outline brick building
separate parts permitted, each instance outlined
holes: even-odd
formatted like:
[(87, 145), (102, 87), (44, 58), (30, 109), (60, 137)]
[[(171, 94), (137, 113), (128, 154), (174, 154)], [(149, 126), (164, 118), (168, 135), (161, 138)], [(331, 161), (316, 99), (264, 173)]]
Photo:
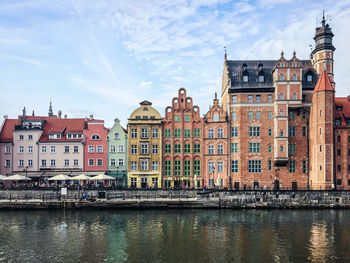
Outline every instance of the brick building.
[(186, 96), (186, 91), (184, 88), (180, 88), (178, 92), (178, 97), (174, 97), (172, 100), (172, 105), (165, 108), (165, 116), (162, 121), (163, 137), (163, 187), (167, 188), (188, 187), (201, 187), (204, 182), (204, 175), (202, 170), (203, 164), (203, 138), (203, 120), (200, 116), (200, 111), (198, 106), (194, 106), (192, 98)]

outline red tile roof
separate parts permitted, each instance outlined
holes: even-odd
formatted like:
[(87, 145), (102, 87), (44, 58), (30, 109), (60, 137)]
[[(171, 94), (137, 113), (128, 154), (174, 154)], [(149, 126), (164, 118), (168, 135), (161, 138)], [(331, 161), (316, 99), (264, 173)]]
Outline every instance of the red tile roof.
[(317, 82), (314, 90), (313, 93), (321, 91), (335, 91), (331, 83), (328, 75), (326, 71), (323, 71), (320, 76)]
[[(339, 126), (350, 126), (346, 124), (346, 119), (350, 120), (350, 95), (347, 97), (341, 97), (335, 98), (335, 103), (336, 107), (335, 112), (335, 118), (340, 119), (341, 121), (341, 125)], [(340, 107), (342, 107), (342, 111), (338, 111), (339, 106)]]
[(0, 135), (0, 142), (12, 142), (13, 138), (13, 133), (15, 125), (19, 124), (19, 123), (18, 119), (6, 119), (2, 128)]
[[(67, 133), (83, 133), (83, 130), (85, 126), (85, 119), (83, 118), (69, 119), (47, 118), (45, 123), (44, 126), (44, 131), (39, 140), (41, 142), (49, 142), (47, 141), (54, 142), (68, 141), (71, 142), (78, 141), (82, 141), (83, 139), (84, 138), (78, 139), (67, 139), (66, 136)], [(49, 139), (49, 134), (51, 134), (52, 133), (61, 133), (63, 138), (59, 139)]]

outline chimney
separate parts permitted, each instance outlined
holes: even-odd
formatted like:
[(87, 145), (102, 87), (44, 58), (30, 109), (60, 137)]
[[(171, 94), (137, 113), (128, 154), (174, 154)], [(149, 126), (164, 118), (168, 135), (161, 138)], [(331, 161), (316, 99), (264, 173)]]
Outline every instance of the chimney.
[(32, 116), (35, 116), (34, 109), (32, 112)]
[(94, 118), (93, 114), (90, 114), (90, 119), (93, 120), (94, 120)]
[(4, 115), (4, 117), (3, 115), (4, 119), (8, 119), (8, 115)]
[(62, 117), (62, 111), (60, 109), (58, 112), (58, 118), (61, 119)]
[(64, 119), (67, 119), (67, 114), (65, 114), (64, 117)]

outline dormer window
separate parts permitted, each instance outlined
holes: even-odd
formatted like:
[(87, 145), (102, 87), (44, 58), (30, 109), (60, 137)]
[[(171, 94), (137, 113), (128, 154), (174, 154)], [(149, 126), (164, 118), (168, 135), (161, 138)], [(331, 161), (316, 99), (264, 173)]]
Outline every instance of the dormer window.
[(49, 139), (61, 139), (61, 134), (57, 134), (54, 133), (50, 134), (49, 135)]
[(261, 62), (258, 66), (258, 70), (259, 72), (262, 71), (263, 68), (263, 64)]
[(95, 134), (91, 136), (91, 140), (100, 140), (100, 136), (96, 134)]
[(296, 63), (294, 61), (293, 63), (293, 67), (295, 68), (296, 67)]
[(243, 75), (243, 82), (248, 82), (248, 75)]
[(280, 65), (283, 69), (284, 66), (284, 63), (282, 62), (281, 61)]
[(149, 108), (145, 107), (144, 106), (143, 111), (148, 111), (148, 109)]
[(259, 83), (260, 82), (264, 82), (264, 75), (259, 75), (258, 78)]
[(247, 68), (247, 64), (245, 62), (242, 66), (242, 70), (245, 71)]

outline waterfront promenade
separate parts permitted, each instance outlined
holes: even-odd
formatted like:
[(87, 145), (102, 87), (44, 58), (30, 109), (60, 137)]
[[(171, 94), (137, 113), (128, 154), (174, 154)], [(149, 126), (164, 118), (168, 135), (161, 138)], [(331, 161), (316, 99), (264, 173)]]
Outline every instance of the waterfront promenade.
[(111, 209), (123, 209), (168, 208), (194, 208), (236, 209), (253, 208), (261, 209), (274, 208), (350, 208), (350, 191), (266, 191), (262, 190), (256, 191), (215, 190), (207, 191), (185, 190), (86, 190), (83, 192), (75, 190), (67, 190), (67, 194), (62, 194), (61, 190), (58, 189), (54, 190), (0, 190), (0, 209)]

